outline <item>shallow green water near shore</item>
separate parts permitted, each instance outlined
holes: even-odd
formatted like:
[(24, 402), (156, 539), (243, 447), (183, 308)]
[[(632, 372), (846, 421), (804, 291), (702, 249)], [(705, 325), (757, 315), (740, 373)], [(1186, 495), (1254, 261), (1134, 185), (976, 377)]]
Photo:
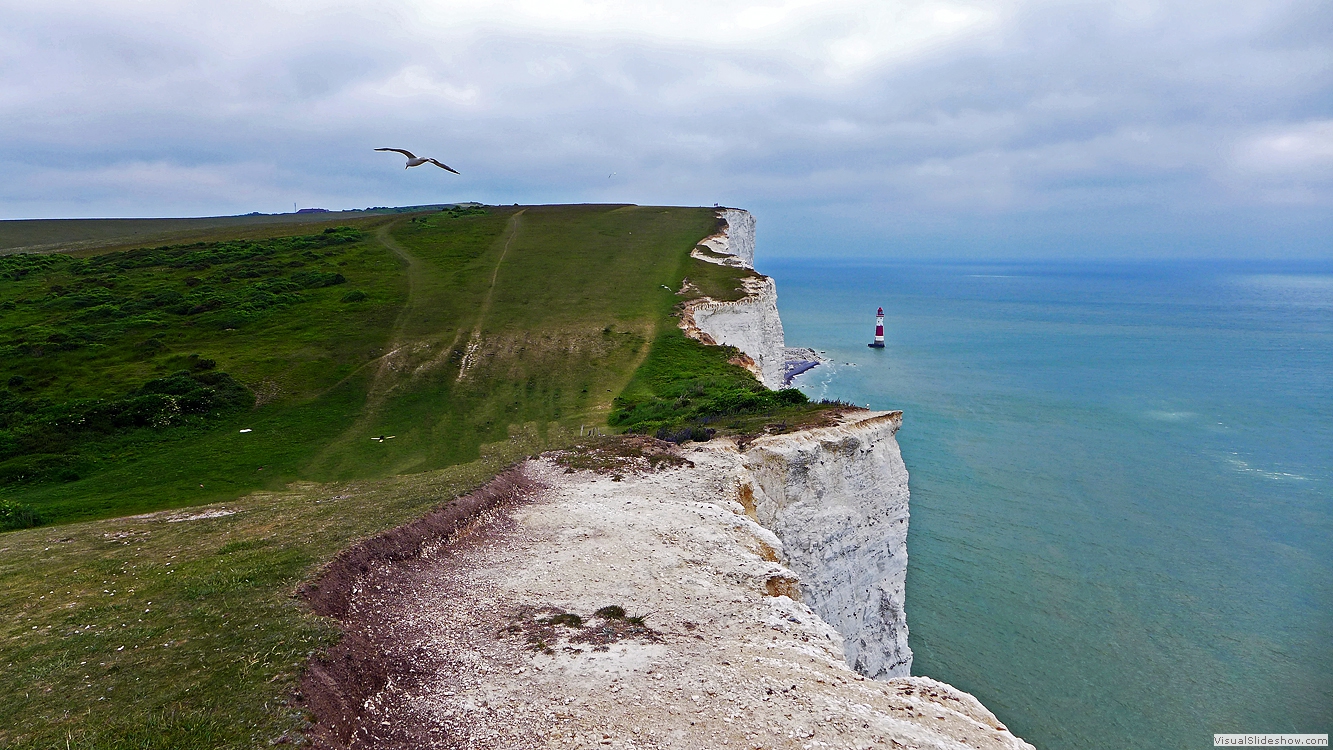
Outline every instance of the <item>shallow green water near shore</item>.
[[(906, 411), (899, 439), (911, 477), (912, 503), (907, 601), (915, 673), (934, 676), (975, 694), (1018, 734), (1042, 748), (1211, 748), (1213, 732), (1330, 732), (1333, 718), (1333, 266), (1218, 265), (898, 264), (859, 266), (778, 260), (759, 269), (776, 277), (788, 344), (815, 346), (837, 361), (796, 379), (808, 394)], [(867, 349), (878, 305), (887, 313), (887, 349)]]

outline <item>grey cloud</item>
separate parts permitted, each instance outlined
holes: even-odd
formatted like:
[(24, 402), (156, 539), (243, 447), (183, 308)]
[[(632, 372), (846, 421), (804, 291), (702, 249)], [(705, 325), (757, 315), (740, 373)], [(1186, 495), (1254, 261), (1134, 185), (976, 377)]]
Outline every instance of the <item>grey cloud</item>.
[[(153, 5), (137, 13), (99, 4), (68, 12), (5, 8), (10, 23), (1, 31), (0, 216), (203, 214), (283, 210), (293, 202), (334, 208), (469, 199), (497, 202), (616, 201), (745, 205), (760, 213), (762, 240), (774, 253), (894, 252), (1150, 254), (1259, 252), (1328, 256), (1333, 162), (1333, 15), (1326, 3), (1036, 3), (999, 7), (990, 20), (849, 66), (832, 51), (851, 37), (866, 6), (846, 5), (799, 25), (730, 44), (712, 34), (697, 40), (624, 28), (544, 29), (538, 21), (442, 23), (409, 5), (242, 5), (226, 12)], [(463, 177), (409, 170), (370, 148), (387, 145), (421, 149), (461, 169)]]

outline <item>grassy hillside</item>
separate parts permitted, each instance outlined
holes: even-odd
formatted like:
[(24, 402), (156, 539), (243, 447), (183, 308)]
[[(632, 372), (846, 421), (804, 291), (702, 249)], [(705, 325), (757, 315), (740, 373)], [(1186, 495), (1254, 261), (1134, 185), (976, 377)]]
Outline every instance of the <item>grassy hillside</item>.
[[(352, 476), (369, 468), (390, 474), (416, 471), (476, 458), (479, 444), (504, 438), (509, 424), (561, 425), (575, 432), (580, 424), (604, 424), (613, 396), (624, 387), (660, 328), (669, 327), (687, 251), (712, 223), (711, 211), (630, 207), (532, 207), (512, 213), (491, 245), (465, 250), (444, 241), (436, 219), (400, 223), (385, 240), (415, 261), (413, 302), (400, 322), (393, 350), (370, 389), (369, 405), (356, 422), (318, 458), (315, 477), (328, 479)], [(376, 445), (370, 436), (395, 433), (395, 440)]]
[(818, 418), (818, 407), (761, 388), (724, 347), (705, 347), (681, 335), (672, 316), (685, 277), (717, 297), (733, 296), (745, 272), (690, 259), (688, 250), (715, 227), (713, 210), (615, 206), (566, 206), (423, 212), (273, 228), (231, 227), (186, 243), (110, 252), (0, 258), (0, 518), (54, 524), (0, 534), (0, 693), (0, 748), (252, 748), (298, 737), (304, 718), (292, 695), (303, 663), (335, 638), (335, 630), (292, 598), (297, 584), (349, 543), (405, 522), (489, 479), (504, 465), (543, 449), (575, 442), (581, 425), (607, 424), (682, 440), (710, 430), (753, 431)]
[[(504, 439), (511, 425), (534, 422), (540, 430), (604, 422), (612, 397), (625, 385), (672, 308), (688, 250), (714, 221), (708, 210), (589, 206), (490, 209), (484, 212), (427, 212), (391, 218), (377, 217), (307, 235), (194, 243), (73, 258), (67, 255), (0, 256), (0, 497), (51, 523), (210, 502), (297, 479), (323, 481), (417, 472), (475, 460), (483, 443)], [(234, 383), (246, 391), (220, 396)]]

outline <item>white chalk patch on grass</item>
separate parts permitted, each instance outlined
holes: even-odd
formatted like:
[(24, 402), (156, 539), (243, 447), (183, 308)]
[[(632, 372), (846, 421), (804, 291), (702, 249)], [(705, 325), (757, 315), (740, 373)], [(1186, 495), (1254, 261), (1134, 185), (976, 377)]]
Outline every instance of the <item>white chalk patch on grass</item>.
[(237, 511), (233, 510), (219, 509), (215, 509), (194, 514), (181, 516), (173, 516), (166, 519), (168, 523), (175, 523), (179, 522), (201, 520), (224, 517), (235, 514)]

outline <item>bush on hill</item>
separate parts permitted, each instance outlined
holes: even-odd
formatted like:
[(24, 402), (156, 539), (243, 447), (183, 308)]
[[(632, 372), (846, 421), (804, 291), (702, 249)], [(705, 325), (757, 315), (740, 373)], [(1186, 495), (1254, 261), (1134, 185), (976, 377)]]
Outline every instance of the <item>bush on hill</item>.
[(37, 526), (43, 524), (43, 519), (38, 513), (28, 506), (8, 499), (0, 499), (0, 531), (7, 531)]
[(457, 205), (442, 209), (443, 214), (452, 218), (476, 215), (485, 215), (489, 212), (485, 208), (478, 206)]
[(158, 430), (206, 421), (254, 404), (255, 395), (227, 373), (211, 371), (211, 360), (199, 360), (196, 371), (181, 371), (165, 377), (148, 381), (132, 392), (116, 399), (77, 399), (55, 403), (43, 398), (24, 398), (8, 390), (0, 390), (0, 485), (38, 481), (78, 479), (79, 448), (83, 442), (101, 437), (126, 434), (138, 430)]
[[(165, 246), (124, 251), (81, 259), (62, 254), (0, 256), (0, 367), (8, 388), (0, 388), (0, 485), (75, 481), (88, 473), (108, 446), (159, 440), (172, 428), (200, 426), (255, 403), (255, 394), (210, 360), (172, 355), (163, 336), (197, 327), (213, 330), (242, 328), (285, 307), (309, 302), (315, 291), (347, 282), (336, 263), (344, 249), (364, 239), (359, 229), (335, 227), (310, 235)], [(119, 357), (163, 374), (100, 387), (83, 371), (87, 361), (108, 362)], [(71, 395), (68, 382), (88, 383)]]
[(770, 390), (757, 381), (750, 372), (727, 361), (739, 354), (735, 348), (726, 346), (707, 346), (686, 336), (673, 326), (655, 340), (647, 358), (623, 393), (615, 399), (608, 423), (634, 433), (654, 435), (660, 439), (678, 442), (707, 440), (715, 431), (714, 425), (733, 422), (735, 417), (758, 416), (779, 416), (783, 410), (808, 404), (808, 398), (797, 389)]

